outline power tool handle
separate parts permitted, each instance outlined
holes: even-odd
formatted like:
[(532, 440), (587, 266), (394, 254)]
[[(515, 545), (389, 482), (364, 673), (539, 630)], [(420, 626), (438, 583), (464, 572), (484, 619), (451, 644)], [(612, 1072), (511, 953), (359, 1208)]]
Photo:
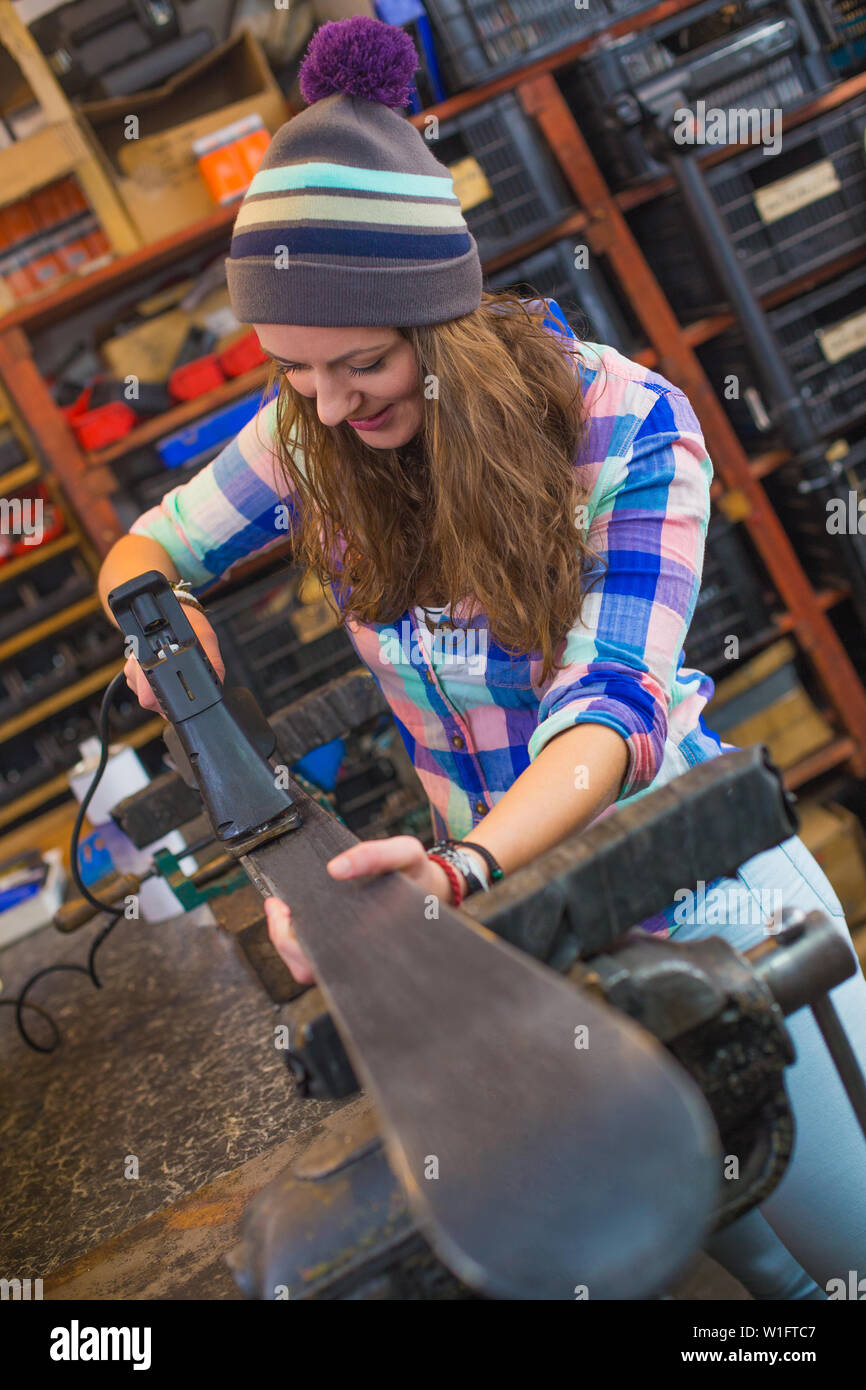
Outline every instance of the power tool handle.
[(164, 575), (155, 570), (146, 572), (111, 590), (106, 600), (127, 641), (128, 653), (136, 658), (167, 718), (174, 724), (182, 723), (223, 699), (220, 680), (184, 610)]

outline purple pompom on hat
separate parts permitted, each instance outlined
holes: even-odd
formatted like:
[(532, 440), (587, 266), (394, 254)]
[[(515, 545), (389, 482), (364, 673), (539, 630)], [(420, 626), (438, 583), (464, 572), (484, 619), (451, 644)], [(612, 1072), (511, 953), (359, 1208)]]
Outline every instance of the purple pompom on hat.
[(417, 52), (409, 35), (402, 29), (365, 16), (357, 16), (323, 24), (311, 38), (299, 75), (300, 89), (305, 101), (312, 104), (334, 93), (342, 93), (381, 103), (391, 108), (406, 107), (409, 102), (413, 75), (420, 65)]
[(328, 326), (410, 326), (446, 321), (471, 312), (481, 303), (482, 275), (477, 245), (468, 228), (448, 169), (435, 157), (428, 141), (396, 108), (407, 106), (419, 59), (412, 40), (403, 29), (367, 17), (357, 16), (324, 24), (313, 35), (300, 71), (301, 91), (309, 106), (277, 131), (239, 208), (226, 269), (232, 307), (239, 322)]

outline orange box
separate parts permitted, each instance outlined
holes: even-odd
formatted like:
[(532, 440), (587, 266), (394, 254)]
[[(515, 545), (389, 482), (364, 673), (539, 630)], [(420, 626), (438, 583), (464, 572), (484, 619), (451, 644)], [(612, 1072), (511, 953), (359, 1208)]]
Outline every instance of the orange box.
[(198, 163), (198, 168), (214, 202), (223, 206), (242, 196), (247, 189), (272, 139), (258, 113), (252, 114), (195, 140), (192, 147)]

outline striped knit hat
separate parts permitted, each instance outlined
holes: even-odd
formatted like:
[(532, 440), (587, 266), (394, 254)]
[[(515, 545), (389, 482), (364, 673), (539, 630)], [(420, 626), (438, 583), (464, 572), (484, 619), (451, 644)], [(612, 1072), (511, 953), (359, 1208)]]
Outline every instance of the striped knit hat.
[(328, 326), (410, 326), (444, 321), (473, 311), (481, 302), (482, 272), (476, 243), (467, 226), (449, 173), (417, 129), (393, 108), (407, 105), (412, 75), (419, 65), (415, 47), (405, 30), (365, 17), (354, 17), (321, 25), (312, 38), (300, 72), (301, 91), (309, 106), (277, 131), (239, 208), (226, 267), (232, 307), (239, 322)]

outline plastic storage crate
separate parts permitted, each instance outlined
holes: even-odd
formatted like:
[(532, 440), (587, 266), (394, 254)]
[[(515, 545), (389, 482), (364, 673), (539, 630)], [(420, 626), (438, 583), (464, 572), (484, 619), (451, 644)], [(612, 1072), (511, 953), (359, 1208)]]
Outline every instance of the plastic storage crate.
[(118, 631), (106, 618), (95, 615), (72, 626), (68, 631), (55, 634), (17, 654), (0, 668), (0, 719), (6, 719), (30, 707), (90, 672), (122, 657), (122, 642)]
[[(755, 375), (753, 360), (743, 332), (739, 328), (729, 330), (697, 348), (697, 355), (714, 391), (719, 397), (740, 439), (748, 450), (763, 450), (785, 445), (782, 436), (767, 410)], [(736, 389), (739, 394), (731, 395), (732, 389)]]
[(49, 616), (80, 598), (93, 594), (94, 579), (83, 558), (73, 551), (54, 557), (25, 571), (17, 579), (7, 580), (0, 585), (0, 639), (4, 639)]
[[(787, 133), (781, 154), (767, 159), (760, 148), (749, 149), (703, 173), (723, 218), (745, 273), (757, 294), (768, 294), (799, 276), (864, 245), (866, 232), (866, 97), (860, 97)], [(711, 270), (696, 253), (688, 216), (679, 198), (674, 196), (635, 210), (629, 221), (674, 309), (679, 313), (708, 312), (724, 299)]]
[[(861, 267), (767, 313), (782, 356), (792, 373), (799, 395), (806, 401), (817, 430), (823, 435), (844, 430), (866, 416), (866, 265)], [(737, 336), (728, 334), (704, 347), (700, 354), (718, 391), (720, 376), (717, 365)], [(740, 355), (740, 394), (749, 389), (760, 399), (759, 384), (748, 356)], [(739, 423), (732, 402), (722, 399), (735, 424)]]
[(852, 604), (862, 626), (866, 629), (866, 423), (846, 437), (847, 453), (835, 447), (823, 466), (806, 466), (793, 459), (765, 479), (768, 495), (782, 518), (809, 577), (819, 587), (850, 588)]
[(777, 4), (751, 4), (720, 8), (716, 0), (708, 1), (634, 35), (600, 45), (566, 72), (561, 79), (564, 95), (581, 123), (610, 182), (616, 187), (664, 175), (668, 169), (649, 148), (640, 125), (640, 106), (657, 101), (672, 108), (704, 101), (707, 108), (791, 111), (829, 83), (832, 69), (824, 55), (810, 53), (802, 25), (809, 22), (804, 12), (788, 13), (782, 0)]
[[(0, 806), (5, 805), (69, 769), (80, 759), (79, 744), (86, 738), (99, 736), (100, 695), (88, 697), (0, 744)], [(143, 709), (132, 694), (121, 689), (113, 701), (111, 725), (112, 738), (116, 740), (154, 717), (152, 711)]]
[(442, 122), (433, 148), (437, 158), (456, 173), (467, 168), (465, 161), (475, 161), (486, 179), (489, 195), (478, 179), (471, 204), (462, 206), (466, 223), (476, 240), (482, 260), (504, 252), (543, 231), (574, 210), (575, 205), (547, 145), (513, 93), (506, 93), (449, 121)]
[(713, 508), (708, 529), (701, 585), (694, 615), (684, 645), (686, 667), (699, 669), (712, 674), (722, 669), (730, 670), (734, 659), (727, 653), (727, 639), (734, 635), (738, 640), (737, 660), (747, 657), (766, 636), (770, 628), (771, 616), (766, 584), (762, 577), (758, 562), (740, 528)]
[(360, 664), (357, 654), (342, 626), (334, 627), (324, 600), (317, 604), (315, 613), (297, 597), (299, 570), (283, 570), (246, 585), (242, 590), (207, 604), (207, 615), (216, 632), (230, 682), (249, 686), (266, 715), (277, 710)]
[(635, 209), (627, 215), (627, 220), (643, 254), (675, 312), (683, 318), (696, 317), (724, 309), (727, 301), (722, 288), (691, 223), (690, 215), (678, 195), (668, 195)]
[(25, 462), (27, 456), (16, 433), (6, 424), (0, 424), (0, 472), (5, 472)]
[(548, 54), (595, 33), (623, 16), (647, 8), (650, 0), (586, 0), (581, 8), (572, 0), (425, 0), (425, 7), (432, 25), (437, 56), (443, 80), (452, 91), (479, 84), (535, 58)]
[(590, 264), (584, 269), (577, 269), (574, 262), (574, 244), (571, 238), (565, 238), (536, 254), (489, 278), (489, 288), (494, 289), (527, 286), (545, 298), (555, 300), (575, 325), (583, 338), (612, 346), (626, 353), (630, 351), (637, 335), (629, 324), (602, 272)]

